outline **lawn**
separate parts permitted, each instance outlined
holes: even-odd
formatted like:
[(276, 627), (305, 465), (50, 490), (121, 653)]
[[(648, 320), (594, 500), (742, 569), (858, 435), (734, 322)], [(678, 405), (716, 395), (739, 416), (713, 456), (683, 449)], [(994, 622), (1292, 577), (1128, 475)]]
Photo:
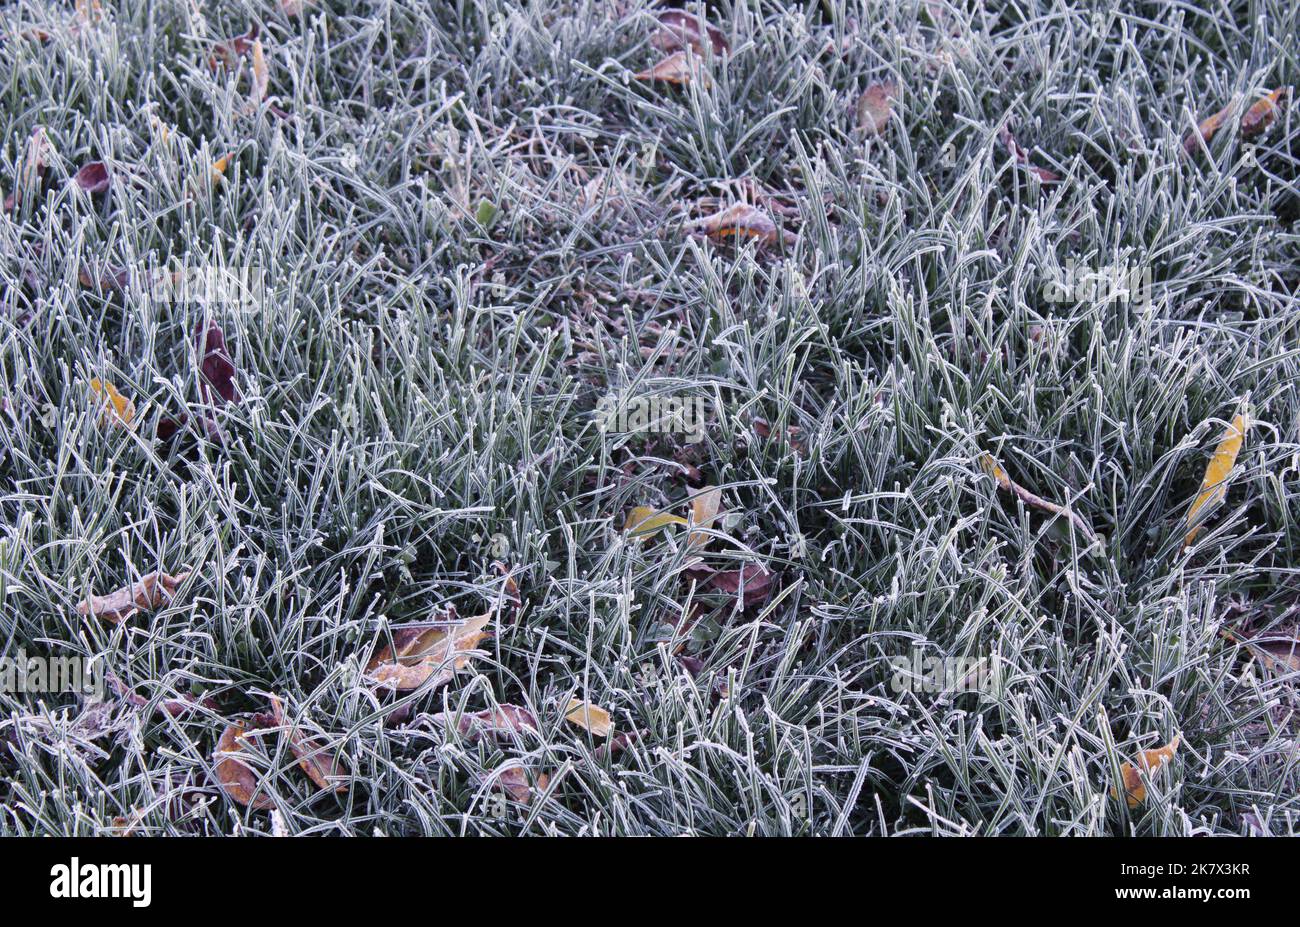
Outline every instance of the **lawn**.
[[(16, 0), (0, 12), (0, 325), (0, 658), (0, 834), (1165, 835), (1300, 833), (1300, 233), (1300, 44), (1295, 0), (1091, 4), (1076, 0), (724, 0), (675, 12), (648, 0), (101, 0)], [(17, 682), (16, 660), (84, 667), (89, 692)]]

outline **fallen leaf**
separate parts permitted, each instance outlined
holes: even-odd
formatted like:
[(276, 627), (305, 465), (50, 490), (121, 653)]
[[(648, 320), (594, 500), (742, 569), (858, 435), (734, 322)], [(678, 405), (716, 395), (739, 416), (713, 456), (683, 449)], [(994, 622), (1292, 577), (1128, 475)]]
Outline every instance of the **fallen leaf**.
[(624, 526), (624, 532), (633, 537), (642, 538), (655, 533), (667, 525), (688, 524), (687, 519), (665, 512), (659, 512), (648, 506), (639, 506), (632, 509), (629, 513)]
[(1225, 628), (1220, 633), (1227, 638), (1243, 645), (1257, 657), (1267, 670), (1278, 675), (1285, 675), (1295, 672), (1300, 672), (1300, 641), (1293, 637), (1280, 637), (1268, 638), (1256, 637), (1244, 638)]
[(727, 208), (688, 224), (688, 230), (699, 232), (712, 239), (720, 241), (730, 237), (741, 238), (755, 238), (766, 244), (774, 244), (781, 240), (790, 245), (796, 240), (792, 232), (780, 232), (772, 218), (765, 212), (747, 203), (737, 203)]
[(599, 737), (606, 737), (613, 731), (613, 723), (610, 713), (605, 709), (596, 705), (575, 698), (570, 700), (566, 708), (565, 720)]
[(128, 398), (122, 395), (110, 381), (102, 381), (98, 378), (92, 378), (89, 385), (92, 391), (103, 406), (101, 421), (105, 419), (110, 420), (116, 427), (128, 427), (135, 415), (134, 403)]
[(629, 731), (617, 735), (605, 744), (598, 747), (595, 753), (595, 758), (599, 761), (616, 756), (630, 747), (641, 739), (641, 732)]
[(982, 453), (980, 460), (981, 466), (995, 481), (1000, 488), (1015, 495), (1026, 504), (1066, 518), (1073, 524), (1091, 545), (1100, 542), (1100, 539), (1083, 517), (1065, 507), (1049, 501), (1031, 492), (1011, 480), (1007, 473), (989, 453)]
[(1015, 163), (1032, 173), (1043, 183), (1056, 183), (1061, 181), (1060, 176), (1049, 170), (1033, 165), (1030, 160), (1029, 152), (1017, 143), (1008, 126), (1004, 125), (999, 132), (999, 137), (1005, 147), (1012, 156)]
[(102, 8), (100, 0), (75, 0), (75, 14), (78, 23), (83, 26), (92, 26), (102, 17)]
[(892, 82), (871, 84), (858, 99), (856, 107), (858, 127), (871, 134), (880, 134), (888, 126), (892, 108), (891, 104), (897, 93), (897, 85)]
[(259, 102), (266, 99), (269, 86), (269, 70), (265, 58), (262, 44), (259, 40), (255, 40), (252, 47), (252, 68), (254, 83), (254, 94), (253, 99), (254, 103)]
[[(348, 790), (348, 783), (339, 780), (349, 775), (337, 753), (330, 760), (325, 757), (331, 751), (329, 747), (309, 739), (295, 726), (289, 725), (289, 745), (300, 766), (317, 787), (323, 791), (342, 792)], [(282, 727), (286, 725), (282, 703), (278, 697), (271, 695), (270, 701), (275, 725)]]
[(252, 50), (259, 33), (259, 26), (255, 23), (250, 26), (246, 34), (232, 38), (215, 46), (208, 61), (211, 70), (216, 71), (224, 67), (233, 69), (236, 65), (239, 58), (247, 54)]
[[(462, 713), (455, 724), (458, 732), (473, 743), (485, 737), (497, 737), (518, 735), (538, 732), (540, 727), (534, 715), (526, 709), (516, 705), (504, 704), (495, 709), (489, 709), (474, 713)], [(449, 713), (439, 713), (431, 717), (431, 722), (438, 726), (446, 726), (454, 716)]]
[(229, 797), (238, 803), (256, 810), (271, 807), (273, 802), (270, 796), (263, 791), (259, 791), (257, 777), (251, 768), (236, 757), (250, 728), (245, 722), (234, 721), (230, 723), (224, 730), (214, 750), (215, 774), (218, 784)]
[(666, 54), (690, 48), (699, 56), (704, 57), (705, 35), (714, 55), (721, 55), (731, 50), (723, 32), (711, 25), (702, 25), (697, 16), (678, 10), (667, 10), (658, 16), (659, 28), (650, 38), (651, 46)]
[(1278, 88), (1265, 96), (1252, 105), (1243, 117), (1240, 126), (1242, 136), (1248, 138), (1252, 137), (1260, 133), (1273, 123), (1281, 111), (1281, 101), (1287, 88)]
[(89, 194), (94, 194), (105, 191), (110, 186), (110, 176), (106, 165), (101, 161), (95, 161), (86, 164), (74, 175), (73, 180), (80, 189)]
[(709, 84), (709, 75), (703, 68), (702, 59), (685, 51), (679, 51), (658, 62), (650, 68), (633, 75), (636, 80), (684, 85), (697, 79), (706, 86)]
[[(798, 454), (804, 456), (807, 452), (807, 445), (802, 436), (804, 431), (798, 426), (791, 425), (786, 428), (785, 441)], [(772, 433), (771, 424), (765, 419), (755, 417), (751, 423), (756, 433), (762, 438), (770, 438)]]
[(201, 321), (196, 327), (196, 345), (202, 374), (200, 388), (204, 401), (214, 406), (219, 406), (229, 402), (239, 403), (241, 396), (234, 382), (236, 369), (228, 353), (224, 333), (215, 321), (209, 321), (205, 327)]
[(1215, 135), (1231, 115), (1236, 105), (1236, 100), (1205, 119), (1184, 139), (1183, 146), (1184, 152), (1189, 155), (1194, 154), (1200, 147), (1199, 142), (1204, 141), (1207, 146)]
[(688, 536), (687, 544), (692, 547), (702, 547), (710, 541), (708, 531), (712, 526), (719, 512), (721, 503), (721, 491), (715, 487), (706, 487), (693, 498), (691, 523), (693, 527)]
[[(1133, 763), (1128, 762), (1122, 763), (1121, 770), (1126, 800), (1129, 807), (1134, 808), (1141, 804), (1147, 796), (1147, 790), (1141, 776), (1141, 771), (1153, 773), (1164, 764), (1171, 761), (1180, 742), (1180, 736), (1176, 736), (1163, 747), (1139, 752)], [(1112, 787), (1111, 796), (1117, 799), (1119, 794), (1117, 787)]]
[[(217, 710), (219, 706), (214, 698), (207, 696), (197, 700), (186, 696), (178, 698), (166, 699), (156, 703), (156, 707), (172, 717), (179, 717), (197, 709)], [(108, 683), (121, 698), (136, 708), (148, 708), (150, 700), (133, 692), (117, 675), (109, 674), (107, 678)]]
[(1244, 437), (1249, 425), (1249, 407), (1243, 402), (1238, 412), (1224, 433), (1205, 471), (1200, 492), (1189, 510), (1186, 520), (1189, 527), (1184, 543), (1184, 547), (1190, 546), (1202, 527), (1197, 521), (1202, 512), (1219, 504), (1226, 497), (1227, 483), (1244, 441)]
[(549, 782), (549, 776), (545, 773), (538, 774), (534, 781), (530, 781), (530, 772), (520, 765), (512, 765), (501, 770), (493, 780), (493, 786), (509, 794), (512, 799), (523, 804), (530, 804), (534, 791), (539, 793), (545, 790)]
[(212, 169), (212, 177), (214, 182), (223, 179), (230, 162), (232, 155), (227, 154), (213, 162)]
[(124, 291), (130, 281), (130, 269), (125, 267), (107, 267), (101, 274), (93, 274), (89, 268), (82, 266), (78, 271), (78, 278), (80, 285), (86, 288), (103, 292), (110, 290)]
[(140, 611), (155, 609), (173, 597), (178, 586), (190, 575), (189, 571), (175, 575), (159, 572), (152, 572), (142, 577), (139, 582), (121, 588), (104, 596), (93, 595), (76, 606), (77, 613), (83, 617), (94, 616), (113, 623), (120, 623)]
[(759, 564), (749, 563), (738, 570), (726, 571), (708, 571), (703, 582), (705, 586), (736, 597), (742, 611), (765, 603), (771, 594), (776, 575)]
[(281, 0), (280, 7), (285, 16), (291, 18), (297, 17), (303, 12), (304, 8), (307, 4), (306, 0)]
[[(446, 630), (424, 629), (408, 640), (404, 640), (395, 653), (386, 647), (387, 658), (374, 660), (367, 674), (375, 685), (405, 691), (418, 688), (429, 681), (431, 689), (449, 683), (456, 673), (464, 669), (478, 653), (473, 648), (491, 633), (485, 630), (494, 615), (489, 612)], [(393, 643), (398, 644), (396, 634)]]

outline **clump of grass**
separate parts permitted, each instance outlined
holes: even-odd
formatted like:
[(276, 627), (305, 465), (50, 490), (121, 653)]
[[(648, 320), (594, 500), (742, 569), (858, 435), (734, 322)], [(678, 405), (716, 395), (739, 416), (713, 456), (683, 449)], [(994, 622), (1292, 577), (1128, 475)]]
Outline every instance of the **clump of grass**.
[[(1276, 0), (1099, 12), (1078, 4), (726, 0), (708, 8), (731, 51), (706, 63), (714, 79), (672, 89), (629, 80), (653, 63), (654, 3), (319, 1), (291, 19), (272, 0), (249, 0), (211, 12), (105, 1), (103, 21), (73, 32), (60, 5), (23, 0), (0, 10), (0, 185), (11, 191), (32, 129), (44, 126), (55, 152), (40, 189), (0, 222), (0, 638), (9, 654), (95, 657), (150, 703), (203, 692), (219, 704), (173, 715), (121, 700), (0, 692), (0, 834), (270, 833), (270, 815), (234, 804), (213, 785), (213, 748), (228, 715), (265, 709), (266, 692), (350, 762), (347, 792), (319, 792), (274, 748), (258, 768), (290, 834), (1172, 834), (1296, 832), (1295, 673), (1270, 673), (1220, 630), (1293, 632), (1300, 593), (1297, 127), (1290, 110), (1253, 142), (1225, 130), (1193, 158), (1182, 154), (1186, 133), (1232, 97), (1300, 83), (1296, 5)], [(362, 677), (371, 646), (404, 623), (498, 606), (507, 587), (499, 561), (520, 585), (524, 606), (450, 686), (385, 698)], [(676, 507), (704, 484), (722, 487), (726, 517), (705, 557), (716, 570), (759, 564), (779, 577), (770, 597), (748, 610), (700, 582), (682, 531), (630, 542), (620, 530), (632, 506)], [(121, 290), (79, 285), (79, 268), (170, 265), (264, 270), (266, 291), (255, 303), (150, 300), (138, 275)], [(703, 440), (602, 433), (592, 412), (612, 390), (704, 397), (712, 411)], [(220, 427), (154, 440), (159, 418), (206, 410), (193, 332), (211, 318), (226, 332), (242, 398), (211, 413)], [(1230, 489), (1188, 551), (1185, 518), (1213, 444), (1245, 396), (1255, 418)], [(684, 233), (689, 220), (746, 197), (780, 208), (793, 242), (722, 245)], [(194, 571), (176, 598), (118, 625), (79, 618), (75, 603), (157, 569)], [(1151, 272), (1150, 304), (1043, 296), (1069, 259), (1096, 269), (1126, 262)], [(210, 47), (258, 23), (271, 70), (270, 105), (246, 112), (247, 75), (209, 69)], [(996, 665), (998, 683), (977, 694), (895, 685), (911, 653)], [(527, 706), (540, 730), (496, 742), (454, 734), (431, 718), (503, 705)], [(1180, 735), (1181, 747), (1136, 809), (1108, 797), (1125, 760)], [(1102, 541), (1000, 492), (979, 464), (988, 452), (1031, 492), (1069, 507)], [(611, 709), (618, 732), (637, 732), (620, 753), (562, 719), (573, 696)], [(854, 128), (854, 100), (881, 79), (898, 86), (890, 125), (871, 138)], [(106, 425), (87, 385), (98, 376), (134, 399), (136, 428)], [(531, 802), (504, 801), (492, 782), (512, 764), (550, 775)], [(72, 192), (65, 180), (91, 159), (108, 163), (115, 183), (94, 198)], [(1004, 127), (1061, 183), (1039, 183), (998, 142)], [(43, 23), (50, 42), (21, 37)]]

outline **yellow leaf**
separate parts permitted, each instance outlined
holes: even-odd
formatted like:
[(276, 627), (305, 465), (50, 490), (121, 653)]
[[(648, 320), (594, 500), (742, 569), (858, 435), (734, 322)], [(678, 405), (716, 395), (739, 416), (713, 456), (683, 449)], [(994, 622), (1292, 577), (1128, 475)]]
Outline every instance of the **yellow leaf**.
[(565, 720), (582, 728), (599, 737), (606, 737), (613, 731), (613, 724), (611, 716), (606, 709), (577, 699), (571, 699), (566, 709)]
[(212, 166), (213, 181), (215, 182), (223, 178), (229, 164), (231, 155), (227, 154), (216, 160)]
[(1006, 491), (1011, 491), (1012, 485), (1010, 478), (1006, 472), (989, 453), (986, 452), (981, 455), (980, 462), (982, 467), (988, 474), (994, 478), (998, 486)]
[[(1167, 745), (1154, 749), (1142, 751), (1137, 755), (1134, 763), (1126, 762), (1121, 766), (1121, 770), (1127, 803), (1130, 808), (1136, 807), (1145, 800), (1147, 793), (1146, 786), (1141, 777), (1141, 771), (1145, 771), (1149, 774), (1153, 773), (1162, 765), (1171, 761), (1180, 742), (1180, 736), (1176, 736)], [(1110, 795), (1115, 798), (1119, 797), (1118, 789), (1113, 787)]]
[(129, 425), (135, 415), (135, 408), (133, 402), (128, 398), (122, 395), (111, 382), (102, 381), (98, 378), (93, 378), (90, 382), (91, 391), (104, 402), (104, 408), (102, 418), (110, 419), (119, 427), (125, 427)]
[(635, 537), (644, 537), (657, 532), (662, 528), (671, 524), (688, 524), (687, 519), (669, 513), (659, 512), (648, 506), (638, 506), (631, 510), (625, 523), (624, 531)]
[(688, 545), (695, 547), (705, 546), (710, 538), (706, 531), (710, 529), (720, 510), (721, 498), (721, 492), (718, 488), (709, 486), (694, 497), (692, 504), (692, 515), (691, 522), (694, 528), (688, 535)]
[(1245, 402), (1226, 430), (1205, 471), (1200, 492), (1194, 501), (1187, 515), (1188, 532), (1183, 546), (1190, 546), (1202, 527), (1196, 521), (1203, 511), (1218, 504), (1226, 497), (1227, 482), (1243, 444), (1246, 431), (1249, 426), (1249, 409)]

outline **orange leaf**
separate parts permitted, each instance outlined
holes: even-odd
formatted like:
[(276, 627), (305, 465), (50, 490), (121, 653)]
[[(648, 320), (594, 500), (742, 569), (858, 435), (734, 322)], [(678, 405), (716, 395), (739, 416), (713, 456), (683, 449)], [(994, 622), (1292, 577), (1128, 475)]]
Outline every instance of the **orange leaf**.
[(698, 78), (707, 86), (709, 81), (708, 73), (702, 70), (701, 59), (692, 55), (688, 57), (688, 52), (679, 51), (662, 60), (647, 70), (637, 73), (634, 77), (638, 80), (683, 85)]
[(689, 48), (702, 58), (705, 53), (704, 35), (707, 35), (708, 43), (714, 55), (721, 55), (731, 50), (729, 44), (721, 31), (710, 25), (702, 25), (697, 16), (678, 10), (669, 10), (660, 14), (658, 18), (660, 27), (650, 38), (651, 45), (661, 52), (669, 53)]
[(102, 381), (98, 378), (92, 378), (89, 385), (93, 393), (102, 400), (104, 408), (101, 420), (108, 419), (118, 427), (128, 427), (135, 415), (135, 408), (133, 402), (128, 398), (122, 395), (112, 383), (107, 381)]
[(250, 726), (244, 723), (235, 721), (229, 724), (224, 730), (214, 751), (215, 773), (218, 784), (229, 797), (240, 804), (257, 809), (264, 809), (273, 806), (272, 798), (263, 791), (259, 791), (257, 777), (251, 768), (233, 755), (239, 751)]
[(689, 227), (715, 240), (724, 240), (728, 238), (754, 238), (765, 244), (773, 244), (778, 241), (793, 242), (796, 236), (789, 232), (780, 233), (768, 213), (746, 203), (736, 203), (730, 207), (692, 223)]
[(1255, 136), (1263, 131), (1274, 122), (1281, 110), (1280, 104), (1287, 88), (1278, 88), (1259, 100), (1251, 106), (1242, 119), (1240, 127), (1242, 136), (1247, 138)]
[[(1121, 765), (1121, 770), (1127, 804), (1131, 809), (1144, 802), (1147, 795), (1146, 786), (1142, 779), (1141, 770), (1151, 774), (1164, 764), (1171, 761), (1180, 742), (1180, 736), (1175, 736), (1167, 745), (1158, 748), (1139, 752), (1133, 763), (1127, 762)], [(1113, 787), (1111, 792), (1112, 797), (1118, 798), (1118, 789)]]
[(81, 617), (94, 616), (113, 623), (119, 623), (142, 610), (150, 610), (158, 607), (173, 597), (177, 588), (191, 573), (185, 572), (174, 576), (160, 572), (151, 572), (141, 578), (139, 582), (118, 589), (107, 595), (90, 597), (77, 605), (76, 610)]

